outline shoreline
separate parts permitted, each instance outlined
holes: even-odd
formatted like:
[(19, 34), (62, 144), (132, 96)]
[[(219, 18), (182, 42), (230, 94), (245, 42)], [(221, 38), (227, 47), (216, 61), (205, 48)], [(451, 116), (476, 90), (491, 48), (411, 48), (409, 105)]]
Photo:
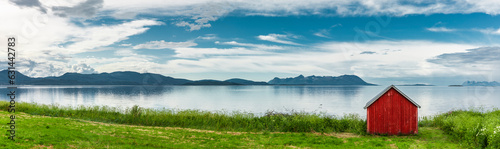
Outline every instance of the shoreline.
[[(343, 116), (323, 115), (307, 113), (287, 113), (271, 112), (259, 118), (252, 114), (235, 112), (229, 113), (215, 113), (197, 110), (174, 111), (166, 109), (162, 110), (145, 109), (137, 106), (128, 109), (123, 113), (117, 112), (116, 108), (106, 107), (84, 107), (72, 108), (47, 105), (24, 103), (18, 103), (16, 109), (19, 120), (19, 130), (18, 137), (26, 133), (22, 125), (37, 125), (35, 127), (47, 127), (46, 129), (57, 127), (68, 127), (60, 124), (56, 126), (32, 124), (27, 121), (26, 117), (36, 117), (48, 120), (53, 119), (68, 120), (80, 123), (88, 123), (100, 127), (126, 127), (125, 129), (147, 128), (155, 129), (151, 131), (168, 130), (168, 134), (171, 130), (188, 131), (198, 135), (211, 134), (211, 138), (226, 134), (237, 134), (245, 136), (253, 136), (263, 137), (271, 135), (281, 138), (304, 140), (301, 136), (312, 137), (321, 140), (337, 140), (337, 143), (325, 148), (338, 147), (348, 145), (352, 148), (375, 147), (373, 146), (359, 146), (349, 138), (342, 138), (343, 135), (354, 136), (366, 140), (376, 139), (381, 137), (392, 140), (396, 138), (411, 138), (415, 141), (423, 137), (438, 137), (436, 139), (444, 139), (449, 142), (442, 147), (453, 146), (460, 148), (479, 147), (494, 147), (500, 145), (500, 141), (495, 141), (500, 135), (496, 135), (496, 131), (500, 132), (500, 119), (494, 119), (500, 116), (500, 109), (491, 110), (485, 113), (476, 111), (480, 109), (456, 110), (436, 115), (419, 118), (419, 134), (407, 136), (382, 136), (366, 134), (366, 121), (355, 114), (347, 114)], [(402, 144), (409, 145), (407, 141), (391, 141), (388, 145), (386, 140), (371, 145), (377, 147)], [(329, 144), (321, 141), (316, 143), (306, 142), (298, 144), (289, 144), (294, 146), (324, 148), (314, 144)], [(177, 141), (194, 141), (194, 146), (203, 147), (203, 143), (192, 140), (187, 137)], [(426, 142), (421, 140), (416, 142), (427, 144), (442, 145), (441, 142)], [(0, 101), (0, 107), (5, 107), (8, 102)], [(38, 128), (31, 131), (37, 132), (44, 129)], [(112, 130), (110, 135), (117, 135)], [(246, 142), (241, 140), (233, 140), (237, 142)], [(43, 131), (48, 134), (53, 131)], [(476, 135), (479, 130), (482, 135)], [(287, 143), (278, 145), (283, 147)], [(6, 111), (2, 108), (0, 113)], [(125, 141), (120, 144), (127, 144)], [(58, 134), (63, 136), (67, 134)], [(8, 117), (0, 117), (4, 119)]]

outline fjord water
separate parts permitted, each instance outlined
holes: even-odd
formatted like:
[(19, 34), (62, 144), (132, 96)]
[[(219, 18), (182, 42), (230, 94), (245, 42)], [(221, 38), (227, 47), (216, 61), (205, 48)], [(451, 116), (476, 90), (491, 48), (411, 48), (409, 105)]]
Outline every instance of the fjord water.
[[(366, 112), (363, 108), (367, 102), (387, 87), (385, 86), (117, 86), (113, 85), (85, 86), (20, 86), (17, 91), (17, 101), (45, 104), (56, 104), (64, 106), (77, 106), (81, 105), (90, 106), (107, 106), (125, 108), (135, 105), (142, 107), (160, 109), (164, 108), (183, 109), (193, 109), (213, 111), (237, 111), (254, 113), (260, 115), (269, 110), (284, 112), (298, 111), (311, 112), (325, 112), (329, 114), (341, 115), (349, 113), (356, 113), (366, 117)], [(419, 116), (426, 116), (448, 111), (454, 109), (466, 109), (472, 107), (484, 107), (485, 109), (500, 108), (500, 87), (484, 87), (480, 86), (472, 87), (422, 86), (398, 86), (399, 89), (420, 105)], [(1, 87), (0, 92), (7, 93), (6, 87)], [(0, 99), (7, 101), (7, 97)]]

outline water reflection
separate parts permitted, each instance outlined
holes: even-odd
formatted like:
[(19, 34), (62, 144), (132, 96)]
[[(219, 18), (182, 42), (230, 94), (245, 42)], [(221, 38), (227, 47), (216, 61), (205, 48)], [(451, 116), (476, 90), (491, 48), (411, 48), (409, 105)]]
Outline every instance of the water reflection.
[(86, 94), (94, 96), (97, 94), (109, 94), (120, 95), (135, 96), (143, 94), (151, 95), (155, 95), (166, 94), (170, 93), (174, 90), (172, 86), (111, 86), (109, 87), (89, 87), (67, 88), (62, 88), (61, 90), (66, 94)]
[(288, 94), (293, 94), (297, 95), (301, 97), (304, 96), (322, 96), (327, 95), (336, 96), (340, 95), (346, 97), (350, 97), (359, 93), (357, 92), (364, 86), (273, 86), (274, 92), (274, 94), (279, 95), (285, 94), (290, 95)]
[[(263, 113), (269, 110), (288, 112), (292, 110), (310, 112), (323, 112), (340, 115), (347, 113), (356, 113), (362, 116), (367, 114), (363, 108), (366, 102), (383, 90), (386, 86), (20, 86), (18, 90), (17, 101), (75, 106), (80, 105), (106, 105), (116, 107), (130, 107), (134, 105), (149, 108), (165, 108), (209, 110), (244, 111), (255, 113)], [(419, 111), (419, 116), (425, 116), (448, 111), (452, 109), (484, 106), (489, 107), (500, 107), (500, 94), (499, 87), (441, 87), (437, 86), (429, 87), (422, 87), (402, 86), (398, 88), (423, 107)], [(0, 88), (0, 92), (7, 93), (5, 86)], [(5, 97), (0, 99), (8, 101)]]

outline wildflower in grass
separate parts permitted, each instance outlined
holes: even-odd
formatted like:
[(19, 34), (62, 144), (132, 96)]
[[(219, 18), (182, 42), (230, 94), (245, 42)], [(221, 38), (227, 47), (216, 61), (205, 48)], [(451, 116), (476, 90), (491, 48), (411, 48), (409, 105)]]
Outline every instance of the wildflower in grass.
[(479, 132), (478, 130), (478, 134), (477, 132), (476, 137), (480, 135), (484, 135), (484, 133), (486, 130), (486, 128), (482, 128), (482, 130), (481, 128)]
[(495, 134), (498, 132), (500, 132), (500, 126), (497, 126), (495, 131), (492, 133)]

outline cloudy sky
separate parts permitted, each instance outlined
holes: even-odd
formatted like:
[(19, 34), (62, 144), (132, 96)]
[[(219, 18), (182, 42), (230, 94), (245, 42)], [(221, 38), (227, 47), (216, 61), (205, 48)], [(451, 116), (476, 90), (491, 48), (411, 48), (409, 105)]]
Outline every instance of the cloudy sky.
[(258, 0), (249, 1), (231, 0), (218, 1), (198, 0), (184, 1), (142, 0), (0, 0), (0, 13), (0, 46), (6, 47), (7, 37), (14, 36), (18, 38), (17, 68), (20, 72), (32, 77), (58, 76), (67, 72), (94, 73), (121, 71), (131, 71), (157, 73), (168, 76), (191, 79), (227, 79), (236, 77), (262, 81), (267, 81), (275, 77), (293, 77), (300, 74), (307, 75), (334, 76), (345, 74), (355, 74), (369, 82), (379, 84), (425, 83), (441, 85), (459, 84), (467, 80), (500, 81), (500, 2), (493, 0), (476, 1), (472, 0), (420, 0), (416, 1), (396, 0), (309, 0), (305, 1), (293, 0), (280, 1)]

